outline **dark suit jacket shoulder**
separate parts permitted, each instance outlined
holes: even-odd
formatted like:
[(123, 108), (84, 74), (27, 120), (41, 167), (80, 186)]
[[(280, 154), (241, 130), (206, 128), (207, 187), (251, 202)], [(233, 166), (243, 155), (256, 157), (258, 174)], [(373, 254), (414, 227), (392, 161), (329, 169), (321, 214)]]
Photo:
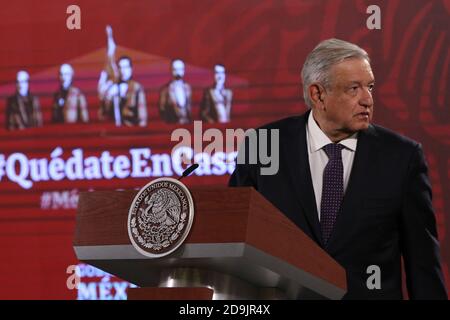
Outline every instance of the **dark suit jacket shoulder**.
[[(268, 124), (258, 129), (279, 129), (279, 171), (273, 175), (261, 175), (261, 162), (254, 164), (237, 164), (236, 169), (229, 181), (229, 186), (252, 186), (270, 201), (330, 255), (346, 269), (348, 290), (346, 299), (402, 299), (401, 256), (404, 260), (409, 298), (420, 299), (447, 299), (440, 263), (439, 245), (435, 218), (431, 198), (431, 188), (428, 177), (428, 167), (420, 144), (395, 132), (377, 125), (373, 125), (358, 134), (358, 143), (349, 181), (333, 231), (327, 245), (322, 244), (318, 215), (309, 164), (306, 137), (307, 112), (301, 116), (291, 117)], [(381, 269), (381, 289), (369, 289), (366, 282), (369, 276), (367, 269), (374, 264)], [(249, 147), (240, 150), (247, 154)], [(251, 140), (245, 139), (245, 146)], [(264, 136), (258, 135), (258, 139)]]

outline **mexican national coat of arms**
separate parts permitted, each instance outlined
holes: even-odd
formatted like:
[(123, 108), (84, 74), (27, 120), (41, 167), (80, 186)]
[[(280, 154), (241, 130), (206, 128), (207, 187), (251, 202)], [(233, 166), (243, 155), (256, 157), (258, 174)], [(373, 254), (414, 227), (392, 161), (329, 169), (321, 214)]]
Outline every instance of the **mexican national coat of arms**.
[(128, 219), (128, 233), (132, 244), (140, 253), (146, 256), (155, 258), (164, 256), (169, 254), (175, 250), (183, 243), (187, 236), (192, 225), (194, 213), (194, 208), (192, 196), (186, 186), (179, 181), (171, 178), (161, 178), (153, 181), (144, 186), (136, 195), (129, 210)]

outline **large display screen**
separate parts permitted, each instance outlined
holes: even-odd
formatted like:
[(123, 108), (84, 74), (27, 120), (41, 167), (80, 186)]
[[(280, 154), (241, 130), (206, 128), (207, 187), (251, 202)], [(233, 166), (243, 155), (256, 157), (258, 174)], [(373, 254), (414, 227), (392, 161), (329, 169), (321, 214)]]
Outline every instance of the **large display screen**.
[[(449, 287), (450, 240), (447, 233), (450, 227), (450, 122), (450, 1), (401, 1), (223, 0), (144, 0), (48, 1), (15, 0), (1, 2), (0, 19), (0, 212), (0, 299), (16, 298), (35, 299), (126, 299), (126, 288), (132, 285), (77, 261), (72, 245), (78, 196), (81, 191), (138, 189), (154, 178), (163, 177), (178, 178), (187, 166), (185, 159), (199, 163), (200, 167), (184, 181), (187, 186), (206, 185), (226, 185), (234, 166), (237, 144), (220, 148), (213, 153), (203, 152), (208, 143), (207, 129), (217, 129), (224, 135), (230, 130), (243, 130), (306, 111), (300, 78), (300, 72), (306, 55), (322, 40), (334, 37), (356, 43), (370, 54), (376, 82), (374, 119), (376, 123), (404, 134), (422, 143), (427, 158), (443, 259), (444, 274)], [(81, 276), (81, 284), (77, 290), (68, 287), (68, 268), (76, 264)], [(179, 141), (179, 133), (190, 133), (192, 143)], [(203, 137), (201, 146), (194, 146), (194, 137)]]

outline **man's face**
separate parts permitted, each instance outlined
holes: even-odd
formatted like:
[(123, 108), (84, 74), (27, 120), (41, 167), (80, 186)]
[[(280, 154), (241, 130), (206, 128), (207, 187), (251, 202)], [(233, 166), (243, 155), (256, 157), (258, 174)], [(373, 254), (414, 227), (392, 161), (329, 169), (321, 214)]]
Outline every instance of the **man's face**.
[(223, 87), (226, 79), (225, 68), (221, 66), (215, 66), (214, 70), (215, 70), (215, 82), (218, 86)]
[(330, 71), (330, 88), (326, 89), (326, 93), (323, 98), (324, 109), (322, 113), (326, 121), (332, 126), (333, 130), (348, 133), (353, 133), (362, 130), (367, 129), (373, 116), (373, 105), (372, 92), (374, 84), (374, 77), (369, 62), (364, 59), (351, 58), (337, 64), (332, 67)]
[(184, 63), (180, 60), (175, 60), (172, 64), (172, 74), (175, 79), (180, 79), (184, 77), (185, 69)]
[(25, 96), (28, 94), (29, 86), (29, 75), (23, 72), (19, 72), (17, 76), (16, 83), (16, 88), (20, 95)]
[(60, 72), (59, 76), (61, 85), (65, 88), (67, 88), (71, 85), (73, 76), (73, 71), (68, 67), (64, 66), (60, 68)]
[(123, 81), (127, 81), (131, 79), (132, 73), (132, 69), (130, 61), (127, 59), (121, 59), (118, 63), (120, 79)]

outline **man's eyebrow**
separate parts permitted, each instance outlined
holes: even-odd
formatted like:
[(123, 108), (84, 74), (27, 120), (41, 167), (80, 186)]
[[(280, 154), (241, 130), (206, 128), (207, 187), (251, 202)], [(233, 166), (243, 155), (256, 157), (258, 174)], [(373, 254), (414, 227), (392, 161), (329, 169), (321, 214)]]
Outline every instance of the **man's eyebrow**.
[(351, 80), (346, 83), (347, 87), (349, 85), (357, 84), (360, 85), (361, 83), (361, 81)]
[[(346, 85), (350, 85), (355, 84), (361, 85), (361, 84), (365, 82), (363, 81), (351, 80), (349, 81), (348, 81)], [(375, 83), (375, 79), (373, 79), (367, 82), (369, 84), (373, 84)]]

